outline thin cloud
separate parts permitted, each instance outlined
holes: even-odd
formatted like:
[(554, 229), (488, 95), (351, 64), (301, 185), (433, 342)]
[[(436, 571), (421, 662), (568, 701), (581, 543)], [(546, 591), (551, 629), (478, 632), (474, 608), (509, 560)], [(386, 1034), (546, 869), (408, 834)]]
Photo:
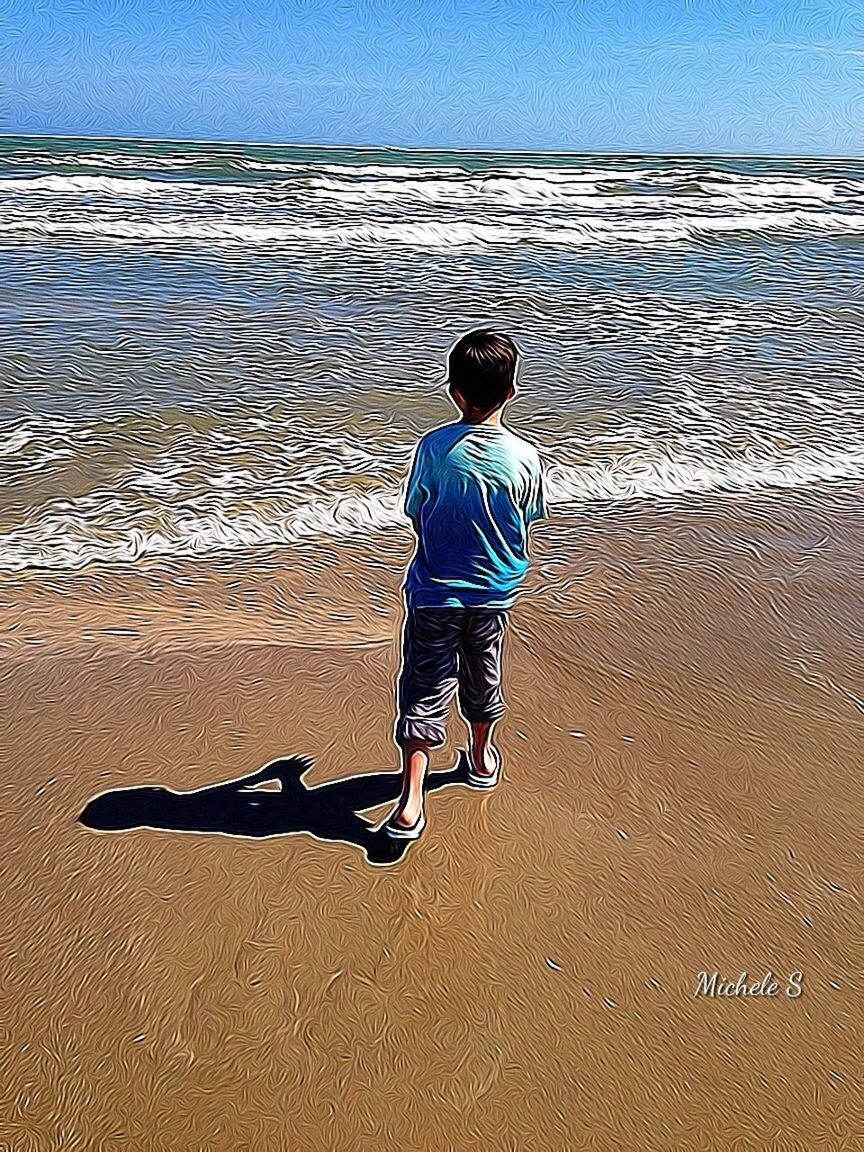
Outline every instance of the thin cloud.
[(784, 42), (732, 41), (715, 41), (707, 40), (688, 43), (672, 43), (662, 42), (631, 47), (624, 50), (629, 54), (641, 54), (658, 51), (663, 52), (710, 51), (720, 48), (744, 51), (767, 49), (863, 58), (864, 49), (849, 49), (816, 44), (788, 43)]
[(864, 57), (864, 50), (840, 48), (825, 45), (813, 44), (802, 44), (773, 42), (761, 46), (788, 51), (797, 51), (801, 52), (825, 54), (837, 56)]

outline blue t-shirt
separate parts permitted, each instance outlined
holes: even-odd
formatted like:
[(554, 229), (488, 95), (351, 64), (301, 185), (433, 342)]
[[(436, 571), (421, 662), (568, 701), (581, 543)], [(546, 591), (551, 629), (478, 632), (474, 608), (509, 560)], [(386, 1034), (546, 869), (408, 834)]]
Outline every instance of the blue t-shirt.
[(414, 456), (405, 505), (406, 514), (418, 522), (419, 542), (405, 579), (406, 596), (409, 607), (510, 607), (528, 567), (528, 524), (546, 515), (540, 459), (535, 448), (503, 426), (459, 422), (438, 428), (421, 438)]

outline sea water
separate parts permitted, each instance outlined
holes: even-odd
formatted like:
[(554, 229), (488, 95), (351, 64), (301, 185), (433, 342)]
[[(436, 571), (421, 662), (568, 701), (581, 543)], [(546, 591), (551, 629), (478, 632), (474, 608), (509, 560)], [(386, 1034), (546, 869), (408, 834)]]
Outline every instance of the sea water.
[(525, 356), (510, 421), (538, 444), (545, 461), (552, 517), (666, 500), (703, 502), (713, 494), (858, 484), (864, 475), (864, 161), (439, 152), (7, 137), (0, 139), (0, 570), (17, 571), (266, 548), (318, 536), (337, 538), (405, 528), (399, 501), (413, 444), (421, 431), (452, 416), (443, 385), (446, 352), (459, 334), (482, 323), (510, 332)]

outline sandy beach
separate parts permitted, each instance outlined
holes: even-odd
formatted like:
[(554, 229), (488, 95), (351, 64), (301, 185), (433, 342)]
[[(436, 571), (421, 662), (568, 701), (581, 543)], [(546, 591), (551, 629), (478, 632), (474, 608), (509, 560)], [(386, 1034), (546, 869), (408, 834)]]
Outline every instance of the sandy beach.
[[(509, 712), (501, 732), (507, 780), (487, 797), (454, 781), (452, 748), (435, 759), (427, 835), (398, 861), (380, 858), (350, 804), (378, 803), (364, 815), (374, 828), (398, 788), (390, 732), (399, 622), (399, 575), (409, 542), (382, 538), (351, 554), (320, 547), (203, 565), (6, 579), (2, 589), (2, 837), (7, 864), (1, 913), (0, 1147), (15, 1152), (59, 1150), (458, 1150), (851, 1149), (860, 1141), (862, 1031), (861, 764), (864, 745), (861, 492), (712, 500), (710, 513), (669, 509), (591, 518), (550, 586), (532, 585), (515, 617), (509, 652)], [(308, 789), (367, 775), (371, 789), (337, 788), (286, 817), (291, 791), (221, 792), (215, 817), (257, 833), (245, 836), (145, 828), (104, 832), (77, 818), (98, 795), (148, 784), (185, 792), (239, 779), (294, 754), (313, 757)], [(777, 996), (696, 997), (701, 971), (758, 982), (771, 971)], [(802, 995), (785, 995), (791, 973), (803, 972)]]

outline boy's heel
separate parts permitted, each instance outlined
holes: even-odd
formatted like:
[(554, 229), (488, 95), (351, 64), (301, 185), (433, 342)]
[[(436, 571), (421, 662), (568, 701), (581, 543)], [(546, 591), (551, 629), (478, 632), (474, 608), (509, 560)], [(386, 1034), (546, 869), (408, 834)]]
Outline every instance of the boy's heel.
[(392, 816), (384, 825), (384, 832), (389, 838), (402, 841), (413, 841), (418, 839), (424, 830), (426, 825), (425, 813), (421, 812), (414, 824), (409, 826), (401, 825), (393, 822)]
[(492, 750), (495, 760), (495, 771), (490, 775), (476, 773), (469, 756), (469, 761), (468, 782), (471, 787), (483, 790), (488, 790), (496, 787), (500, 780), (502, 763), (500, 752), (494, 745)]

